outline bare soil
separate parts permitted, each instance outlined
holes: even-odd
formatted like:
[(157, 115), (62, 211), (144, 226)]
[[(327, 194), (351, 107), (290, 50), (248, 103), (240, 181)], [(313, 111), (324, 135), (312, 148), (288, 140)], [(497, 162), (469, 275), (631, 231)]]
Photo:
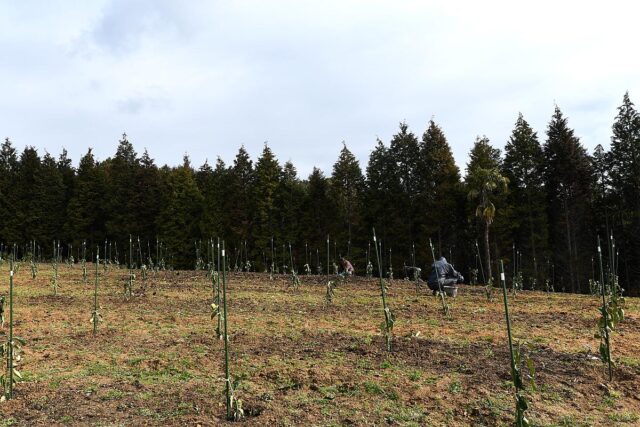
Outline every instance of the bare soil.
[[(444, 318), (439, 301), (423, 288), (418, 293), (413, 282), (394, 280), (390, 287), (388, 302), (396, 317), (392, 352), (388, 352), (379, 328), (383, 318), (378, 281), (359, 278), (339, 285), (332, 305), (324, 305), (325, 277), (301, 277), (302, 285), (295, 289), (286, 275), (270, 281), (267, 274), (237, 274), (229, 276), (228, 303), (232, 375), (238, 382), (236, 393), (247, 415), (240, 425), (487, 425), (510, 425), (514, 418), (514, 403), (502, 297), (496, 290), (494, 301), (487, 301), (482, 288), (462, 286), (456, 299), (448, 299), (452, 317)], [(128, 271), (100, 268), (99, 304), (103, 320), (95, 337), (92, 333), (93, 271), (85, 285), (79, 266), (60, 268), (60, 287), (55, 297), (49, 283), (52, 270), (43, 264), (35, 281), (25, 265), (15, 277), (14, 334), (26, 340), (20, 368), (25, 380), (16, 385), (14, 398), (0, 404), (1, 425), (202, 425), (225, 425), (223, 343), (215, 335), (215, 321), (210, 319), (211, 283), (202, 272), (152, 272), (144, 282), (138, 273), (133, 297), (127, 300), (122, 296)], [(595, 337), (599, 301), (597, 297), (525, 291), (509, 299), (514, 333), (524, 353), (536, 363), (536, 387), (528, 390), (530, 420), (538, 426), (640, 425), (640, 300), (627, 298), (627, 318), (612, 335), (613, 355), (617, 362), (613, 381), (609, 382), (597, 353), (598, 341)], [(2, 295), (8, 292), (8, 274), (3, 274)]]

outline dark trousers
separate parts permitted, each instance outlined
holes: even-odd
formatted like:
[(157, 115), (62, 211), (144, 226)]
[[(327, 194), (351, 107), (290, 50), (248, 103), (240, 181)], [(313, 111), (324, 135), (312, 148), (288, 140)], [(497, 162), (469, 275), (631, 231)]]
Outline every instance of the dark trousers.
[[(442, 278), (440, 279), (439, 280), (440, 286), (444, 287), (447, 286), (454, 286), (458, 283), (456, 278)], [(430, 289), (436, 291), (440, 289), (439, 286), (438, 282), (429, 282), (428, 285)]]

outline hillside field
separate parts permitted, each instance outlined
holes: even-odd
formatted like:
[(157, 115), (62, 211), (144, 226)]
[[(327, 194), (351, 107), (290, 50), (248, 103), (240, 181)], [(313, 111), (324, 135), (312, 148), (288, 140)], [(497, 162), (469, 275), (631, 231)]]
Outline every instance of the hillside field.
[[(450, 299), (451, 319), (444, 318), (439, 301), (423, 288), (418, 294), (412, 281), (393, 280), (387, 300), (396, 317), (392, 352), (387, 352), (379, 327), (383, 319), (379, 285), (376, 279), (353, 278), (338, 287), (332, 306), (324, 307), (325, 277), (301, 276), (302, 286), (293, 288), (287, 275), (272, 280), (266, 274), (236, 273), (228, 277), (228, 312), (232, 375), (239, 380), (236, 390), (247, 415), (240, 425), (358, 425), (460, 426), (473, 425), (508, 425), (513, 422), (514, 407), (502, 294), (496, 290), (493, 302), (488, 302), (481, 287), (461, 286), (458, 298)], [(145, 283), (137, 273), (133, 298), (126, 301), (122, 294), (129, 271), (122, 269), (100, 270), (99, 302), (103, 319), (94, 338), (90, 318), (93, 305), (93, 266), (89, 264), (89, 281), (84, 285), (80, 266), (61, 266), (57, 297), (50, 286), (51, 265), (41, 264), (37, 279), (32, 279), (26, 263), (15, 277), (14, 334), (26, 340), (20, 369), (25, 379), (15, 386), (15, 399), (0, 403), (1, 425), (129, 425), (225, 425), (223, 343), (215, 335), (215, 321), (210, 319), (211, 283), (204, 272), (187, 271), (150, 273)], [(536, 426), (640, 425), (640, 299), (627, 297), (626, 318), (612, 335), (613, 358), (618, 362), (613, 381), (608, 383), (602, 362), (597, 358), (598, 339), (594, 338), (600, 300), (593, 296), (524, 291), (509, 299), (514, 334), (535, 364), (537, 389), (529, 392), (529, 417)], [(9, 275), (7, 264), (2, 265), (1, 294), (7, 295)]]

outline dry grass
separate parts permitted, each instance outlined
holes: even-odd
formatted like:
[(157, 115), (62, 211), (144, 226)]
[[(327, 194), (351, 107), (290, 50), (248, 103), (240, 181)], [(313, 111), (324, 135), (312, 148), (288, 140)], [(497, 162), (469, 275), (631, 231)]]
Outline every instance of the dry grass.
[[(240, 379), (238, 393), (250, 415), (244, 423), (254, 425), (507, 425), (512, 421), (513, 405), (502, 301), (487, 302), (481, 289), (465, 287), (451, 304), (452, 320), (442, 319), (439, 302), (425, 292), (416, 296), (414, 284), (396, 280), (389, 290), (389, 303), (396, 316), (394, 351), (388, 354), (378, 328), (383, 318), (377, 282), (362, 279), (338, 287), (333, 305), (324, 310), (324, 281), (302, 277), (302, 287), (287, 290), (288, 276), (272, 282), (264, 275), (231, 275), (229, 289), (229, 326), (231, 334), (232, 374)], [(127, 302), (122, 297), (127, 270), (102, 272), (99, 302), (104, 319), (95, 338), (91, 332), (93, 278), (83, 285), (81, 267), (61, 267), (59, 296), (53, 297), (49, 282), (51, 269), (43, 264), (35, 282), (25, 265), (16, 277), (15, 332), (27, 340), (23, 370), (26, 381), (16, 386), (16, 399), (0, 404), (4, 425), (217, 425), (224, 422), (223, 344), (214, 337), (215, 324), (209, 319), (210, 285), (203, 275), (189, 272), (150, 274), (144, 294), (139, 274), (133, 290), (137, 295)], [(640, 324), (638, 299), (628, 299), (627, 318), (613, 336), (613, 355), (619, 362), (614, 382), (606, 386), (603, 365), (595, 358), (598, 342), (594, 337), (598, 299), (584, 296), (521, 292), (511, 305), (515, 336), (533, 344), (531, 355), (538, 369), (538, 391), (531, 394), (530, 417), (536, 425), (597, 425), (637, 423), (640, 412)], [(4, 294), (7, 266), (2, 267)]]

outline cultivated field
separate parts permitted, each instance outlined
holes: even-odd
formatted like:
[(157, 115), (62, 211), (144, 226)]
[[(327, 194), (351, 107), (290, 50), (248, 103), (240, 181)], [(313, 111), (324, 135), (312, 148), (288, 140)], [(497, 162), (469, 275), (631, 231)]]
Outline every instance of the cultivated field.
[[(325, 279), (301, 277), (302, 285), (294, 290), (286, 275), (271, 282), (266, 274), (231, 274), (228, 286), (231, 373), (240, 380), (236, 389), (247, 415), (244, 425), (507, 425), (513, 422), (514, 404), (501, 293), (488, 303), (481, 288), (462, 287), (457, 299), (449, 299), (451, 319), (443, 318), (440, 302), (424, 290), (418, 296), (412, 282), (395, 280), (388, 291), (388, 303), (396, 317), (392, 353), (388, 353), (379, 327), (383, 319), (378, 281), (357, 279), (338, 287), (332, 306), (324, 308)], [(90, 321), (93, 304), (93, 270), (84, 285), (80, 266), (62, 266), (57, 297), (50, 286), (51, 266), (41, 265), (37, 279), (32, 280), (26, 264), (15, 277), (15, 334), (27, 340), (21, 368), (25, 381), (16, 385), (14, 399), (0, 404), (4, 425), (224, 425), (223, 342), (215, 338), (215, 321), (210, 319), (211, 284), (202, 272), (170, 272), (150, 273), (143, 292), (140, 274), (134, 284), (135, 296), (126, 302), (123, 296), (128, 270), (101, 271), (99, 302), (103, 319), (94, 338)], [(613, 334), (613, 356), (618, 362), (613, 381), (608, 383), (602, 362), (597, 359), (596, 323), (600, 301), (597, 297), (524, 291), (512, 300), (510, 307), (515, 337), (533, 345), (528, 353), (537, 366), (537, 391), (531, 390), (529, 416), (534, 425), (640, 425), (640, 299), (627, 299), (627, 316)], [(7, 293), (8, 266), (2, 265), (2, 295)]]

